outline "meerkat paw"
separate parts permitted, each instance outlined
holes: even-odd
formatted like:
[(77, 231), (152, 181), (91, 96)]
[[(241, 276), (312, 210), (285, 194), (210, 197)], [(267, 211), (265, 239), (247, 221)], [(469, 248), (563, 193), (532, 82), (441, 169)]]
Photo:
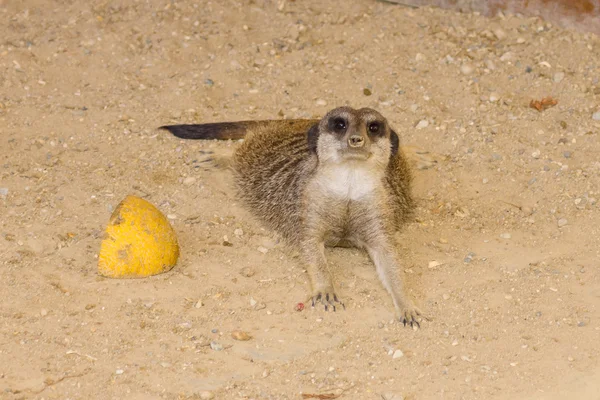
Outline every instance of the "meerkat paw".
[(397, 317), (400, 322), (405, 326), (408, 324), (412, 327), (420, 328), (420, 324), (417, 318), (422, 316), (422, 312), (418, 308), (413, 305), (405, 307), (397, 313)]
[(322, 290), (317, 290), (311, 298), (312, 303), (312, 307), (315, 307), (315, 304), (321, 303), (324, 307), (326, 312), (330, 309), (335, 312), (337, 307), (341, 306), (345, 311), (345, 304), (341, 301), (332, 288), (326, 288)]

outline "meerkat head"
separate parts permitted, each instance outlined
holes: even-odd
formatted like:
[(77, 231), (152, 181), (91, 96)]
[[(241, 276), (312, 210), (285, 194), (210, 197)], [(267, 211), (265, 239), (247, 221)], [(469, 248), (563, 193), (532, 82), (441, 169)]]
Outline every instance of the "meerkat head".
[(398, 135), (390, 128), (386, 119), (378, 112), (369, 108), (355, 109), (348, 107), (339, 107), (328, 112), (319, 123), (312, 127), (308, 133), (309, 148), (316, 153), (320, 163), (328, 163), (341, 164), (350, 160), (374, 162), (381, 165), (387, 165), (391, 156), (395, 156), (398, 150)]

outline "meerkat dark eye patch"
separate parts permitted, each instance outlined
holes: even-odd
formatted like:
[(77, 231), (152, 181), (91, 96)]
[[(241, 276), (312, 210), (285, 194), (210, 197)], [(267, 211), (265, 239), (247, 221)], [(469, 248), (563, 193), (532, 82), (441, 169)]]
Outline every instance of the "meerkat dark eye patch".
[(318, 124), (314, 124), (307, 132), (307, 140), (309, 151), (313, 153), (316, 153), (317, 149), (317, 144), (319, 135), (319, 131)]
[(373, 137), (382, 136), (383, 136), (385, 131), (381, 122), (375, 121), (367, 124), (367, 127), (369, 135)]
[(340, 117), (336, 117), (329, 120), (329, 129), (334, 132), (337, 133), (341, 134), (345, 133), (346, 130), (348, 125), (346, 120), (344, 118)]

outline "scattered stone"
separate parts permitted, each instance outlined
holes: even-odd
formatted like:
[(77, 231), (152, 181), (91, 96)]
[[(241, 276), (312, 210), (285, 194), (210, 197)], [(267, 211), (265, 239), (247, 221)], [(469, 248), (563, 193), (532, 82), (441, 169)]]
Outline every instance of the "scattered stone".
[(500, 60), (504, 62), (507, 61), (511, 61), (513, 58), (514, 54), (511, 52), (505, 52), (500, 58)]
[(253, 338), (252, 337), (252, 336), (244, 331), (236, 330), (231, 333), (231, 337), (235, 340), (242, 341), (247, 341)]
[(417, 53), (415, 57), (415, 59), (417, 62), (425, 60), (426, 57), (421, 53)]
[(572, 153), (569, 151), (564, 151), (563, 154), (564, 157), (567, 158), (571, 158)]
[(192, 328), (192, 326), (191, 322), (185, 322), (178, 324), (177, 327), (182, 330), (188, 330)]
[(567, 129), (567, 123), (565, 121), (561, 120), (559, 123), (562, 129)]
[(187, 177), (183, 180), (183, 184), (188, 186), (194, 184), (196, 182), (196, 178), (194, 177)]
[(428, 262), (428, 268), (432, 269), (437, 267), (443, 264), (435, 260)]
[(531, 156), (536, 159), (540, 159), (539, 158), (541, 154), (540, 150), (536, 150), (532, 152)]
[(48, 313), (49, 312), (45, 309), (41, 309), (40, 314), (43, 317), (47, 315)]
[(404, 400), (404, 397), (400, 394), (392, 392), (385, 392), (387, 393), (383, 393), (381, 396), (383, 400)]
[(468, 264), (469, 263), (472, 261), (475, 255), (474, 253), (470, 252), (465, 256), (465, 257), (463, 261)]
[(268, 251), (268, 249), (262, 246), (260, 246), (256, 249), (263, 254), (266, 254)]
[(303, 311), (305, 307), (304, 303), (300, 302), (298, 303), (294, 306), (294, 310), (298, 312), (299, 312)]
[(214, 81), (213, 80), (208, 78), (207, 80), (206, 78), (204, 82), (207, 86), (212, 87), (214, 85)]
[(224, 235), (222, 245), (228, 247), (232, 247), (233, 245), (234, 244), (230, 242), (228, 236), (226, 235)]
[(498, 28), (493, 31), (493, 32), (497, 39), (499, 40), (503, 40), (507, 35), (506, 33), (503, 29), (499, 28)]
[(256, 300), (251, 297), (250, 300), (250, 306), (252, 307), (256, 306), (257, 302)]
[(600, 121), (600, 111), (596, 111), (598, 112), (593, 113), (592, 118), (594, 120)]
[(0, 197), (4, 197), (3, 198), (7, 197), (8, 193), (9, 193), (9, 189), (7, 188), (0, 188)]
[(316, 102), (316, 105), (319, 106), (326, 106), (327, 104), (327, 102), (326, 101), (322, 99), (318, 99)]
[(559, 83), (563, 80), (565, 76), (564, 72), (558, 72), (554, 74), (553, 79), (553, 80), (555, 83)]
[(201, 299), (197, 301), (194, 306), (197, 310), (198, 309), (204, 306), (204, 304), (202, 300)]
[(568, 221), (566, 220), (568, 219), (562, 218), (558, 220), (558, 225), (559, 227), (563, 227), (567, 225)]
[(199, 393), (199, 395), (200, 399), (205, 400), (209, 400), (214, 398), (214, 394), (209, 391), (203, 391)]
[(499, 96), (498, 93), (494, 92), (492, 92), (489, 97), (489, 101), (491, 102), (495, 102), (499, 100)]
[(511, 238), (511, 234), (509, 233), (504, 233), (500, 234), (500, 237), (504, 239), (509, 239)]
[(251, 277), (255, 275), (255, 271), (253, 268), (249, 267), (244, 267), (240, 270), (240, 274), (245, 277)]
[(120, 375), (124, 373), (124, 370), (120, 369), (117, 369), (115, 372), (116, 375)]
[(392, 358), (395, 359), (400, 358), (404, 356), (403, 352), (400, 350), (398, 349), (394, 351)]
[(473, 73), (474, 69), (474, 67), (470, 64), (462, 64), (460, 68), (460, 72), (464, 75), (469, 75)]
[(372, 94), (371, 90), (367, 88), (364, 88), (363, 90), (363, 94), (366, 96), (371, 96)]
[(442, 296), (444, 300), (448, 300), (450, 297), (451, 296), (445, 293), (442, 295)]
[(516, 43), (518, 44), (522, 44), (526, 42), (526, 40), (524, 38), (520, 37), (518, 39), (517, 37)]
[(586, 323), (583, 321), (579, 322), (577, 325), (578, 327), (582, 327), (586, 326)]
[(243, 236), (244, 233), (242, 229), (238, 228), (239, 229), (235, 229), (234, 234), (235, 235), (239, 237)]
[(211, 341), (210, 346), (212, 350), (217, 351), (221, 351), (223, 350), (223, 346), (220, 344), (214, 341)]
[(428, 127), (429, 123), (427, 120), (423, 119), (424, 120), (419, 121), (416, 126), (415, 128), (419, 130), (424, 128)]

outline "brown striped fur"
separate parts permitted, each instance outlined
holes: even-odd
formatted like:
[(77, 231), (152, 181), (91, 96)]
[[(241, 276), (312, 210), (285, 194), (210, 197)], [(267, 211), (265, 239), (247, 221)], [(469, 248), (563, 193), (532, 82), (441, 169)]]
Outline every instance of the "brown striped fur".
[[(245, 139), (236, 150), (233, 159), (233, 167), (238, 194), (256, 216), (300, 250), (312, 283), (312, 301), (324, 303), (326, 310), (343, 304), (335, 291), (326, 263), (324, 252), (324, 246), (353, 246), (366, 249), (374, 263), (381, 281), (390, 294), (400, 320), (405, 323), (418, 325), (417, 317), (421, 312), (404, 296), (399, 274), (399, 262), (396, 256), (394, 234), (411, 216), (414, 204), (410, 191), (411, 177), (410, 170), (399, 144), (398, 135), (390, 128), (386, 119), (374, 109), (341, 107), (331, 110), (322, 120), (292, 120), (248, 121), (191, 125), (177, 125), (161, 127), (179, 137), (191, 139)], [(377, 132), (371, 132), (371, 125), (378, 125)]]

